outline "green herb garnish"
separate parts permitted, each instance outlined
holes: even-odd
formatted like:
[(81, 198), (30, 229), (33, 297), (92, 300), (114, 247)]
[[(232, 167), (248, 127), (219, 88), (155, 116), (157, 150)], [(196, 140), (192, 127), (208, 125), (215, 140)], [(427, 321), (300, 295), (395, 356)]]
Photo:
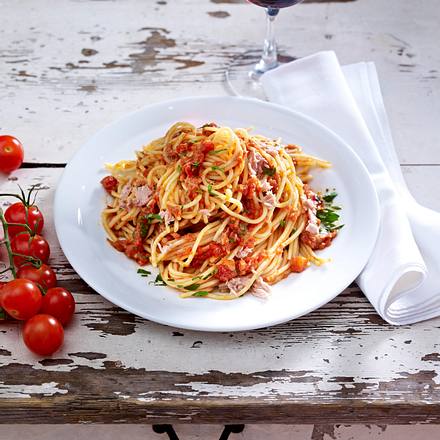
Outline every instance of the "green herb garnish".
[(193, 167), (197, 167), (201, 164), (197, 161), (195, 163), (194, 161), (192, 165)]
[(166, 284), (162, 278), (161, 274), (158, 274), (153, 282), (150, 282), (150, 284), (154, 284), (156, 286), (166, 286)]
[(208, 192), (210, 195), (214, 195), (212, 191), (212, 184), (208, 184)]
[(212, 276), (217, 273), (217, 268), (213, 268), (215, 269), (210, 273), (209, 273), (203, 277), (199, 276), (192, 278), (193, 281), (201, 279), (202, 280), (206, 280)]
[(177, 167), (177, 171), (180, 173), (182, 169), (180, 163)]
[(158, 221), (162, 221), (162, 217), (158, 214), (154, 214), (150, 213), (145, 216), (145, 220), (146, 219), (148, 223), (151, 223), (153, 219), (160, 220)]
[(265, 167), (264, 169), (263, 167), (263, 174), (270, 176), (273, 176), (275, 174), (276, 170), (276, 168), (274, 167), (269, 168)]
[(196, 283), (192, 284), (188, 286), (184, 287), (184, 289), (189, 291), (193, 291), (197, 290), (200, 286), (200, 284), (199, 284)]
[(316, 215), (326, 227), (330, 227), (331, 228), (335, 222), (339, 220), (339, 214), (338, 214), (331, 209), (327, 208), (323, 208), (325, 209), (318, 210)]
[(223, 169), (221, 167), (217, 166), (213, 166), (212, 165), (211, 170), (216, 171), (216, 170), (223, 171)]
[(344, 228), (344, 224), (340, 224), (342, 225), (339, 225), (333, 228), (332, 230), (335, 231), (333, 230), (338, 230), (342, 228), (343, 226)]
[(146, 224), (147, 223), (141, 223), (140, 230), (140, 235), (142, 239), (146, 238), (146, 237), (148, 233), (148, 228)]
[(331, 205), (332, 203), (337, 196), (337, 193), (334, 191), (321, 196), (321, 198), (324, 203), (324, 208), (318, 210), (316, 215), (321, 221), (321, 225), (325, 231), (332, 231), (340, 229), (344, 226), (342, 225), (336, 225), (340, 218), (340, 215), (336, 212), (342, 209), (338, 206)]
[(228, 149), (221, 149), (219, 150), (213, 150), (209, 151), (208, 155), (209, 154), (218, 154), (225, 151), (228, 151)]
[(286, 222), (284, 219), (280, 221), (280, 225), (281, 227), (285, 227), (286, 226)]
[(197, 297), (203, 297), (208, 295), (210, 293), (206, 291), (198, 291), (194, 293), (193, 292), (192, 296)]
[(143, 277), (145, 277), (151, 275), (151, 272), (147, 270), (145, 270), (140, 268), (140, 269), (137, 270), (137, 273), (141, 275)]
[(326, 195), (320, 197), (327, 203), (332, 203), (335, 198), (337, 197), (337, 193), (333, 191), (333, 192), (325, 194)]

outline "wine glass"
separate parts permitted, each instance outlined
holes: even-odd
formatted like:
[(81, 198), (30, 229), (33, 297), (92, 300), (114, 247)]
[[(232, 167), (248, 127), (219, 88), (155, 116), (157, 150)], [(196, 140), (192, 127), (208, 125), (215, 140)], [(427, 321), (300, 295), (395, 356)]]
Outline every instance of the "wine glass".
[(274, 21), (279, 12), (280, 8), (288, 7), (299, 3), (304, 0), (248, 0), (251, 2), (266, 9), (267, 25), (266, 36), (264, 42), (262, 56), (256, 64), (254, 60), (251, 60), (249, 54), (244, 54), (234, 59), (226, 72), (226, 80), (229, 87), (235, 95), (252, 97), (265, 99), (260, 80), (261, 76), (266, 72), (277, 67), (279, 63), (274, 31)]

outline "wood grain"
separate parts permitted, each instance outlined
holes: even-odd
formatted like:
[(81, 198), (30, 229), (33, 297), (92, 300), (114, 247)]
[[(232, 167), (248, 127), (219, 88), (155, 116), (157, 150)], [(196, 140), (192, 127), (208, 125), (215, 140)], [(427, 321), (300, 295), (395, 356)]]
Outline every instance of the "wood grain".
[[(66, 332), (66, 343), (61, 351), (47, 360), (32, 355), (22, 344), (19, 323), (0, 321), (0, 423), (100, 423), (205, 422), (342, 423), (440, 423), (440, 319), (397, 328), (384, 323), (354, 285), (321, 309), (289, 323), (256, 331), (212, 334), (175, 329), (143, 320), (109, 303), (90, 289), (74, 272), (59, 247), (51, 218), (54, 189), (64, 166), (84, 141), (102, 126), (146, 104), (175, 97), (225, 93), (223, 77), (227, 64), (240, 53), (256, 54), (263, 37), (263, 12), (244, 2), (227, 0), (163, 2), (139, 0), (113, 1), (61, 0), (3, 2), (0, 32), (0, 131), (17, 134), (27, 147), (24, 167), (9, 177), (0, 177), (1, 192), (41, 183), (39, 203), (47, 218), (45, 233), (53, 249), (51, 260), (61, 284), (73, 291), (78, 305), (76, 317)], [(282, 11), (277, 22), (281, 53), (287, 59), (326, 49), (335, 49), (344, 64), (369, 59), (376, 61), (404, 174), (413, 193), (424, 204), (440, 210), (440, 201), (435, 191), (440, 179), (440, 162), (438, 120), (440, 112), (440, 57), (437, 46), (440, 11), (435, 0), (408, 3), (397, 0), (311, 1)]]
[[(30, 0), (17, 3), (10, 0), (3, 3), (4, 24), (0, 29), (1, 82), (0, 97), (4, 105), (0, 107), (1, 129), (16, 133), (27, 145), (27, 162), (66, 162), (78, 147), (99, 128), (127, 113), (147, 104), (175, 97), (225, 93), (224, 70), (234, 57), (247, 51), (258, 53), (264, 34), (264, 15), (262, 9), (244, 2), (213, 3), (208, 1), (184, 0), (159, 4), (151, 0), (105, 1), (61, 1), (55, 8), (50, 0), (39, 0), (38, 7)], [(440, 163), (440, 150), (431, 147), (440, 143), (437, 121), (440, 113), (440, 56), (435, 38), (440, 11), (435, 0), (411, 2), (372, 0), (359, 0), (351, 2), (307, 3), (283, 10), (277, 19), (278, 38), (282, 54), (294, 57), (303, 56), (321, 50), (335, 49), (342, 63), (353, 63), (364, 59), (375, 61), (382, 79), (383, 90), (399, 154), (403, 163)], [(220, 19), (207, 14), (218, 11), (228, 12), (229, 16)], [(63, 17), (69, 17), (69, 26), (65, 24)], [(186, 17), (180, 21), (174, 17)], [(187, 28), (190, 16), (191, 28)]]

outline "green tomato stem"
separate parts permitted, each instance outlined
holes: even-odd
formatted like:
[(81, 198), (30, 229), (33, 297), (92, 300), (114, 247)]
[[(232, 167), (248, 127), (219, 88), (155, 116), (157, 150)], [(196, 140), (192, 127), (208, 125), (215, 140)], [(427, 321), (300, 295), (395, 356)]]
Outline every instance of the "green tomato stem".
[(9, 269), (14, 279), (17, 277), (16, 271), (13, 259), (13, 255), (11, 247), (8, 229), (9, 226), (4, 216), (3, 210), (0, 207), (0, 220), (2, 224), (4, 233), (4, 243), (8, 254), (9, 262)]
[(10, 193), (0, 193), (0, 196), (3, 197), (13, 197), (19, 199), (25, 206), (26, 204), (26, 199), (19, 195)]
[(20, 223), (8, 223), (8, 226), (17, 226), (25, 228), (29, 235), (32, 235), (36, 232), (32, 230), (28, 224)]

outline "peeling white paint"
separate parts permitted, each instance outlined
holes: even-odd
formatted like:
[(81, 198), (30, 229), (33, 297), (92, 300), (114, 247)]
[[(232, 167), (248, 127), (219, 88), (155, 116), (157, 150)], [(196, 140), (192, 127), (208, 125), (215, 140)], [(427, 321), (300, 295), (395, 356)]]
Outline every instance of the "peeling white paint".
[(0, 398), (30, 398), (34, 395), (47, 396), (52, 396), (56, 394), (67, 394), (68, 390), (58, 388), (58, 383), (54, 382), (44, 383), (40, 385), (18, 385), (4, 384), (2, 381), (0, 384)]

